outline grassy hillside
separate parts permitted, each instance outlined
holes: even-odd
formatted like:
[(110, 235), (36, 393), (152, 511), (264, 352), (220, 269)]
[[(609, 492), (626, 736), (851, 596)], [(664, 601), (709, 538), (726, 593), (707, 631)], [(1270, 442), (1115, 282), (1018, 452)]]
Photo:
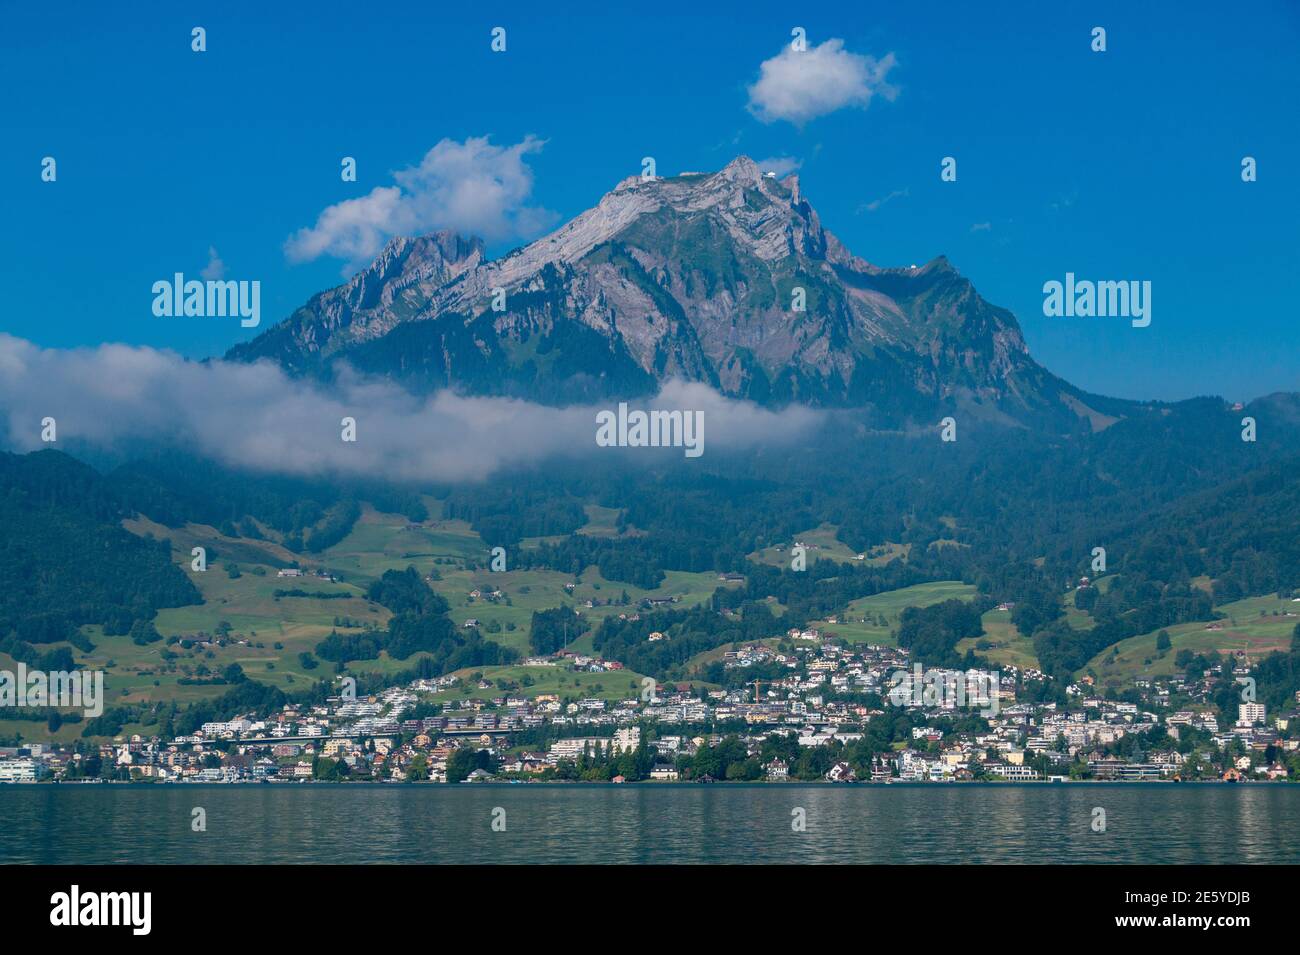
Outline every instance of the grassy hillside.
[(1022, 635), (1011, 621), (1009, 611), (993, 609), (984, 613), (981, 618), (985, 636), (981, 638), (967, 638), (957, 642), (956, 651), (963, 656), (969, 649), (994, 666), (1014, 666), (1021, 669), (1039, 667), (1039, 662), (1035, 653), (1032, 640)]
[(902, 611), (909, 607), (926, 607), (951, 599), (971, 599), (975, 594), (975, 588), (960, 581), (937, 581), (894, 590), (853, 601), (848, 606), (847, 612), (838, 616), (838, 622), (819, 621), (811, 625), (851, 643), (868, 643), (880, 645), (896, 645), (894, 634)]
[[(757, 550), (748, 555), (750, 560), (768, 565), (788, 567), (792, 559), (791, 547), (795, 541), (803, 543), (808, 549), (805, 557), (810, 564), (819, 559), (829, 559), (839, 561), (855, 561), (858, 554), (838, 539), (839, 528), (835, 524), (823, 523), (816, 527), (793, 535), (791, 541)], [(865, 554), (864, 564), (879, 566), (899, 557), (906, 558), (910, 549), (910, 545), (887, 542), (874, 546)]]
[[(455, 624), (474, 618), (487, 638), (525, 654), (529, 652), (529, 627), (534, 611), (567, 605), (596, 620), (610, 614), (634, 611), (646, 595), (679, 597), (678, 608), (707, 602), (720, 583), (715, 574), (668, 571), (662, 584), (653, 591), (603, 579), (593, 566), (576, 577), (548, 570), (489, 572), (485, 566), (490, 549), (464, 521), (441, 519), (438, 501), (426, 497), (431, 517), (421, 523), (365, 505), (351, 533), (319, 555), (297, 555), (274, 541), (231, 537), (208, 525), (188, 524), (171, 529), (139, 515), (121, 523), (133, 535), (172, 542), (172, 560), (202, 595), (204, 602), (162, 610), (152, 620), (163, 640), (137, 646), (128, 635), (105, 635), (99, 626), (81, 628), (95, 646), (90, 653), (72, 650), (78, 665), (105, 670), (109, 704), (167, 701), (185, 704), (222, 695), (226, 685), (187, 685), (181, 681), (211, 678), (236, 662), (250, 678), (292, 690), (332, 672), (332, 665), (322, 661), (310, 670), (299, 660), (331, 632), (356, 633), (368, 626), (384, 628), (392, 614), (366, 597), (366, 586), (385, 572), (415, 566), (422, 576), (436, 570), (440, 578), (428, 584), (448, 601)], [(593, 675), (543, 668), (545, 673), (527, 693), (555, 692), (562, 677), (570, 694), (595, 696)], [(387, 657), (347, 663), (350, 673), (390, 674), (411, 668), (424, 654), (418, 653), (403, 661)], [(336, 582), (314, 577), (279, 578), (275, 573), (295, 562), (308, 569), (325, 568), (343, 578)], [(612, 534), (617, 512), (592, 506), (593, 535)], [(211, 555), (207, 572), (192, 571), (190, 550), (203, 545)], [(518, 667), (482, 667), (489, 680), (519, 680)], [(44, 724), (10, 720), (26, 738), (47, 738)], [(641, 676), (619, 674), (619, 682), (602, 681), (609, 698), (622, 698), (627, 681)], [(590, 631), (571, 645), (574, 650), (591, 652)], [(503, 592), (499, 600), (469, 597), (473, 590)], [(81, 727), (71, 724), (60, 729), (58, 738), (77, 736)], [(194, 643), (189, 649), (165, 638), (177, 638)], [(295, 589), (311, 596), (288, 596)], [(219, 633), (228, 644), (216, 645)]]
[(1136, 678), (1171, 675), (1176, 672), (1175, 659), (1179, 651), (1185, 649), (1197, 653), (1244, 653), (1253, 664), (1269, 653), (1288, 650), (1294, 628), (1300, 620), (1300, 601), (1273, 596), (1248, 598), (1215, 607), (1221, 619), (1211, 622), (1192, 622), (1166, 627), (1172, 646), (1162, 654), (1156, 648), (1158, 630), (1124, 640), (1098, 654), (1080, 671), (1080, 675), (1091, 675), (1103, 686), (1126, 687)]

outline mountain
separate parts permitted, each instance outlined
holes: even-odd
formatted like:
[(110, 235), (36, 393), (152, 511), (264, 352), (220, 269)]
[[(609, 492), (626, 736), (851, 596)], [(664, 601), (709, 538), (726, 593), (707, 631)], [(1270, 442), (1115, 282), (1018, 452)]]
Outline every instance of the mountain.
[[(941, 256), (921, 267), (881, 268), (854, 255), (824, 228), (793, 175), (779, 181), (742, 156), (717, 173), (622, 181), (588, 211), (548, 235), (497, 260), (487, 259), (482, 242), (447, 233), (391, 240), (374, 262), (343, 285), (317, 295), (282, 322), (227, 354), (228, 361), (274, 360), (293, 372), (328, 378), (339, 361), (419, 390), (450, 388), (473, 394), (505, 394), (558, 404), (648, 394), (669, 377), (705, 382), (724, 394), (774, 405), (796, 402), (825, 406), (874, 408), (891, 418), (929, 420), (942, 409), (960, 409), (1007, 422), (1049, 421), (1067, 427), (1102, 427), (1128, 412), (1129, 403), (1086, 395), (1046, 371), (1031, 358), (1013, 314), (990, 304)], [(505, 310), (492, 309), (495, 289), (505, 290)], [(804, 310), (794, 308), (798, 289), (803, 289)]]

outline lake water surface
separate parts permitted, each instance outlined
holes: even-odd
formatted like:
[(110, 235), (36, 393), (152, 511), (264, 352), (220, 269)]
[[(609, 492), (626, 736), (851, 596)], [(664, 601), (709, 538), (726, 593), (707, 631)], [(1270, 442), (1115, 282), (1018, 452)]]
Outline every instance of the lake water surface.
[[(521, 785), (186, 785), (0, 785), (0, 863), (83, 864), (138, 863), (917, 863), (1300, 863), (1300, 786), (1159, 784), (1007, 785)], [(191, 830), (196, 807), (206, 813), (206, 832)], [(1105, 810), (1105, 832), (1093, 831), (1094, 809)], [(505, 831), (493, 831), (493, 819), (504, 819)], [(800, 809), (807, 828), (795, 832)]]

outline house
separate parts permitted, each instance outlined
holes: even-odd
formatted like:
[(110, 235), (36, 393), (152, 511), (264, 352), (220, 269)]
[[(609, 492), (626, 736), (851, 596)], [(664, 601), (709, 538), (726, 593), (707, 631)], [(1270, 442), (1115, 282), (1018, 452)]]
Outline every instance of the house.
[(531, 773), (540, 773), (544, 771), (548, 765), (545, 754), (541, 753), (526, 753), (521, 754), (520, 760), (522, 772)]
[(777, 757), (764, 766), (768, 780), (783, 780), (788, 778), (788, 764)]
[(473, 628), (479, 626), (479, 622), (477, 618), (468, 618), (463, 625), (463, 628)]
[(829, 781), (834, 782), (851, 782), (856, 781), (856, 775), (847, 762), (837, 762), (827, 773), (825, 778)]

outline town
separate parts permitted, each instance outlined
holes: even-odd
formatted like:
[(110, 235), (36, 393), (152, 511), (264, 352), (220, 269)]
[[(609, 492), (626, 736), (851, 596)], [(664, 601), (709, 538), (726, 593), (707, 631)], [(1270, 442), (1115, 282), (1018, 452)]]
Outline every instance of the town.
[[(345, 678), (339, 692), (316, 705), (290, 704), (272, 713), (247, 713), (171, 739), (128, 735), (104, 743), (24, 744), (0, 748), (0, 782), (283, 783), (311, 782), (759, 782), (898, 783), (1146, 781), (1268, 781), (1300, 779), (1300, 748), (1295, 699), (1279, 714), (1252, 700), (1248, 666), (1229, 655), (1216, 670), (1187, 667), (1181, 677), (1138, 679), (1128, 692), (1099, 694), (1088, 678), (1061, 688), (1039, 670), (1004, 667), (993, 677), (992, 699), (973, 700), (945, 691), (989, 672), (922, 669), (899, 647), (845, 644), (816, 630), (794, 628), (778, 643), (734, 644), (720, 655), (723, 688), (630, 681), (624, 699), (527, 692), (537, 676), (552, 672), (619, 674), (622, 664), (567, 650), (522, 661), (523, 679), (491, 681), (476, 671), (422, 679), (359, 695)], [(924, 673), (927, 693), (893, 692), (901, 678)], [(1224, 686), (1241, 687), (1225, 708)]]

